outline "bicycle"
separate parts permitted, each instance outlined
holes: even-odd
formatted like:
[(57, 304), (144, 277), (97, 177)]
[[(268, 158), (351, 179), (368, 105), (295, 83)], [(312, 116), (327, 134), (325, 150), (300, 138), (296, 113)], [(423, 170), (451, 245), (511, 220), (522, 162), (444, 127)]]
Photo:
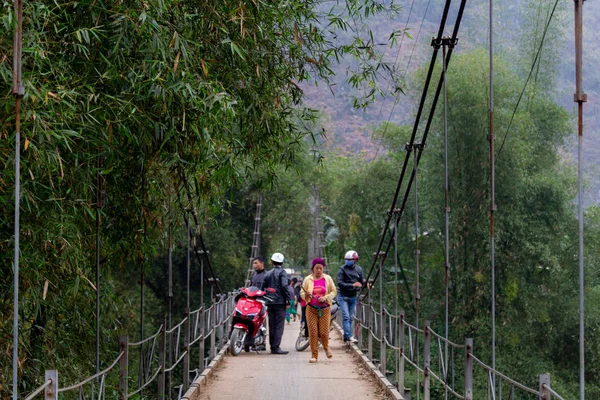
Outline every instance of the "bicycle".
[[(295, 344), (295, 350), (299, 352), (304, 351), (310, 345), (309, 340), (308, 331), (306, 325), (306, 321), (302, 322), (301, 321), (299, 334)], [(336, 316), (339, 309), (337, 302), (334, 302), (332, 306), (331, 312), (330, 327), (330, 331), (333, 330), (333, 322)]]

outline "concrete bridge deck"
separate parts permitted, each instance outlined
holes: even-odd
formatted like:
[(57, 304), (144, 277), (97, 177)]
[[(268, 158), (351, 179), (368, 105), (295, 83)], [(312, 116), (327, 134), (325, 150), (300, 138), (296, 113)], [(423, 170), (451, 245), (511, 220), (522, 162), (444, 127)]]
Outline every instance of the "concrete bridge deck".
[(295, 351), (294, 346), (300, 326), (298, 321), (286, 325), (281, 348), (290, 352), (286, 355), (273, 355), (268, 352), (256, 353), (242, 353), (237, 357), (227, 355), (216, 370), (213, 377), (206, 386), (202, 386), (198, 399), (206, 400), (253, 399), (282, 399), (297, 400), (320, 399), (387, 399), (386, 395), (368, 372), (342, 341), (340, 334), (334, 329), (331, 333), (330, 346), (333, 353), (333, 359), (327, 359), (321, 347), (318, 362), (312, 365), (308, 362), (311, 356), (309, 348), (302, 352)]

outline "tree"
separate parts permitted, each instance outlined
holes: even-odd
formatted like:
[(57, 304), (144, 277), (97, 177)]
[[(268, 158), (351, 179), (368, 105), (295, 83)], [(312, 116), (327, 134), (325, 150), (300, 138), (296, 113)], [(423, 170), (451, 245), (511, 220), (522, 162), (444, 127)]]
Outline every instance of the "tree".
[[(121, 332), (135, 331), (133, 318), (122, 318), (127, 302), (119, 302), (132, 287), (117, 280), (131, 278), (166, 249), (165, 228), (196, 211), (201, 232), (226, 204), (230, 189), (252, 184), (265, 186), (274, 181), (279, 167), (293, 164), (305, 136), (312, 133), (304, 127), (313, 119), (313, 111), (300, 105), (303, 94), (297, 83), (313, 77), (328, 78), (333, 64), (344, 55), (358, 56), (366, 67), (352, 84), (367, 87), (381, 71), (393, 72), (377, 55), (377, 44), (364, 36), (365, 30), (350, 28), (340, 15), (355, 16), (357, 21), (374, 12), (394, 12), (395, 6), (351, 0), (332, 11), (318, 11), (316, 1), (280, 3), (220, 0), (211, 2), (139, 1), (130, 2), (90, 1), (62, 3), (42, 0), (25, 2), (24, 44), (23, 153), (22, 161), (21, 258), (21, 361), (22, 391), (40, 383), (40, 370), (52, 360), (56, 367), (76, 357), (82, 366), (70, 375), (62, 374), (65, 380), (90, 374), (94, 315), (89, 305), (96, 296), (92, 275), (95, 246), (95, 210), (100, 207), (102, 247), (103, 301), (115, 303), (103, 313), (107, 322), (122, 319)], [(13, 107), (7, 90), (3, 91), (0, 113), (0, 190), (0, 213), (8, 216), (14, 213)], [(0, 219), (0, 313), (3, 321), (11, 320), (11, 265), (13, 223), (10, 218)], [(5, 1), (0, 48), (0, 80), (7, 89), (11, 84), (12, 33), (14, 22), (9, 5)], [(11, 340), (8, 324), (1, 324), (0, 381), (7, 381)], [(350, 43), (337, 44), (328, 36), (343, 28), (352, 32)], [(70, 328), (66, 335), (51, 321), (58, 320)]]
[[(568, 113), (545, 96), (532, 97), (513, 113), (522, 82), (499, 57), (495, 61), (494, 124), (497, 137), (496, 192), (496, 219), (497, 345), (500, 369), (512, 375), (535, 377), (530, 370), (537, 370), (526, 357), (536, 355), (532, 359), (543, 357), (534, 344), (547, 340), (544, 329), (550, 329), (557, 320), (555, 305), (568, 309), (564, 297), (565, 273), (575, 266), (575, 254), (567, 250), (573, 245), (571, 236), (557, 236), (557, 232), (573, 232), (574, 218), (571, 202), (575, 182), (559, 156), (570, 130)], [(489, 190), (489, 161), (487, 88), (488, 68), (485, 52), (476, 51), (453, 58), (448, 75), (448, 108), (450, 199), (450, 262), (452, 333), (458, 339), (466, 336), (479, 338), (478, 354), (488, 358), (490, 331)], [(424, 208), (433, 212), (423, 218), (423, 229), (443, 232), (443, 131), (441, 113), (437, 113), (421, 163)], [(443, 291), (429, 289), (432, 304), (443, 304)], [(443, 257), (437, 257), (437, 263), (428, 266), (442, 277)], [(443, 251), (443, 236), (437, 234), (438, 251)], [(443, 287), (443, 280), (427, 283), (431, 287)], [(444, 310), (434, 308), (429, 311), (441, 316)], [(570, 291), (575, 288), (569, 280)]]

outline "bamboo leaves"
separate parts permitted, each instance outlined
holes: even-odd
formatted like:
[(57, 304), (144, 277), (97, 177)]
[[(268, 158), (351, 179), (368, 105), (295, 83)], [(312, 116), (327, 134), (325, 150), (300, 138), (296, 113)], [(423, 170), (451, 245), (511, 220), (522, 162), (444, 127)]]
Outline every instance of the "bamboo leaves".
[[(93, 316), (88, 305), (95, 294), (90, 286), (79, 281), (89, 275), (94, 256), (96, 211), (102, 221), (103, 265), (114, 277), (105, 295), (115, 297), (111, 318), (120, 321), (126, 302), (118, 297), (111, 284), (130, 294), (129, 275), (121, 273), (142, 258), (156, 255), (164, 237), (167, 204), (179, 208), (169, 195), (183, 174), (193, 183), (196, 209), (206, 211), (205, 224), (226, 204), (226, 193), (249, 184), (263, 185), (295, 162), (316, 113), (303, 108), (300, 82), (311, 77), (327, 79), (332, 75), (332, 65), (348, 55), (374, 60), (373, 38), (364, 37), (371, 54), (350, 44), (336, 45), (331, 39), (333, 30), (361, 34), (343, 21), (346, 15), (358, 17), (380, 10), (371, 6), (362, 9), (358, 0), (348, 1), (348, 8), (333, 10), (334, 25), (327, 27), (328, 11), (321, 11), (317, 2), (295, 0), (279, 4), (257, 1), (176, 2), (171, 0), (134, 1), (129, 3), (88, 0), (73, 2), (34, 0), (25, 3), (25, 96), (23, 100), (24, 170), (22, 218), (24, 262), (25, 332), (38, 332), (22, 338), (28, 351), (44, 349), (42, 343), (90, 342), (79, 347), (58, 346), (52, 358), (24, 366), (26, 380), (33, 380), (43, 365), (65, 363), (67, 354), (83, 358), (92, 341), (82, 333)], [(10, 216), (14, 173), (11, 140), (0, 141), (0, 213)], [(0, 111), (0, 138), (13, 138), (12, 101), (4, 90)], [(0, 79), (7, 87), (12, 80), (10, 55), (12, 43), (0, 40)], [(9, 265), (11, 221), (0, 218), (0, 258), (3, 266)], [(10, 4), (4, 1), (1, 28), (7, 38), (14, 27)], [(71, 329), (68, 333), (50, 330), (54, 316)], [(2, 279), (10, 274), (6, 267), (0, 275), (0, 298), (7, 298), (8, 288)], [(355, 83), (369, 87), (373, 68)], [(131, 329), (135, 318), (122, 318), (123, 330)], [(96, 195), (101, 186), (103, 209), (96, 210)], [(0, 302), (0, 315), (7, 315), (7, 305)], [(57, 282), (57, 287), (49, 291), (47, 282)], [(8, 335), (0, 328), (0, 343)], [(10, 365), (4, 359), (0, 351), (0, 365)], [(183, 210), (174, 215), (181, 220)]]

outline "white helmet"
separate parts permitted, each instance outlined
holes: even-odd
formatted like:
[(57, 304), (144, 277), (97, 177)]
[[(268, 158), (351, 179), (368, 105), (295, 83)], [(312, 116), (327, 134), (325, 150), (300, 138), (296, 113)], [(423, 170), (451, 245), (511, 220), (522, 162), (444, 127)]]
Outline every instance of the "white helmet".
[(284, 258), (283, 254), (276, 252), (271, 257), (271, 261), (278, 263), (282, 263), (284, 262)]
[(349, 260), (358, 260), (359, 258), (358, 254), (357, 252), (353, 250), (350, 250), (346, 252), (344, 259)]

